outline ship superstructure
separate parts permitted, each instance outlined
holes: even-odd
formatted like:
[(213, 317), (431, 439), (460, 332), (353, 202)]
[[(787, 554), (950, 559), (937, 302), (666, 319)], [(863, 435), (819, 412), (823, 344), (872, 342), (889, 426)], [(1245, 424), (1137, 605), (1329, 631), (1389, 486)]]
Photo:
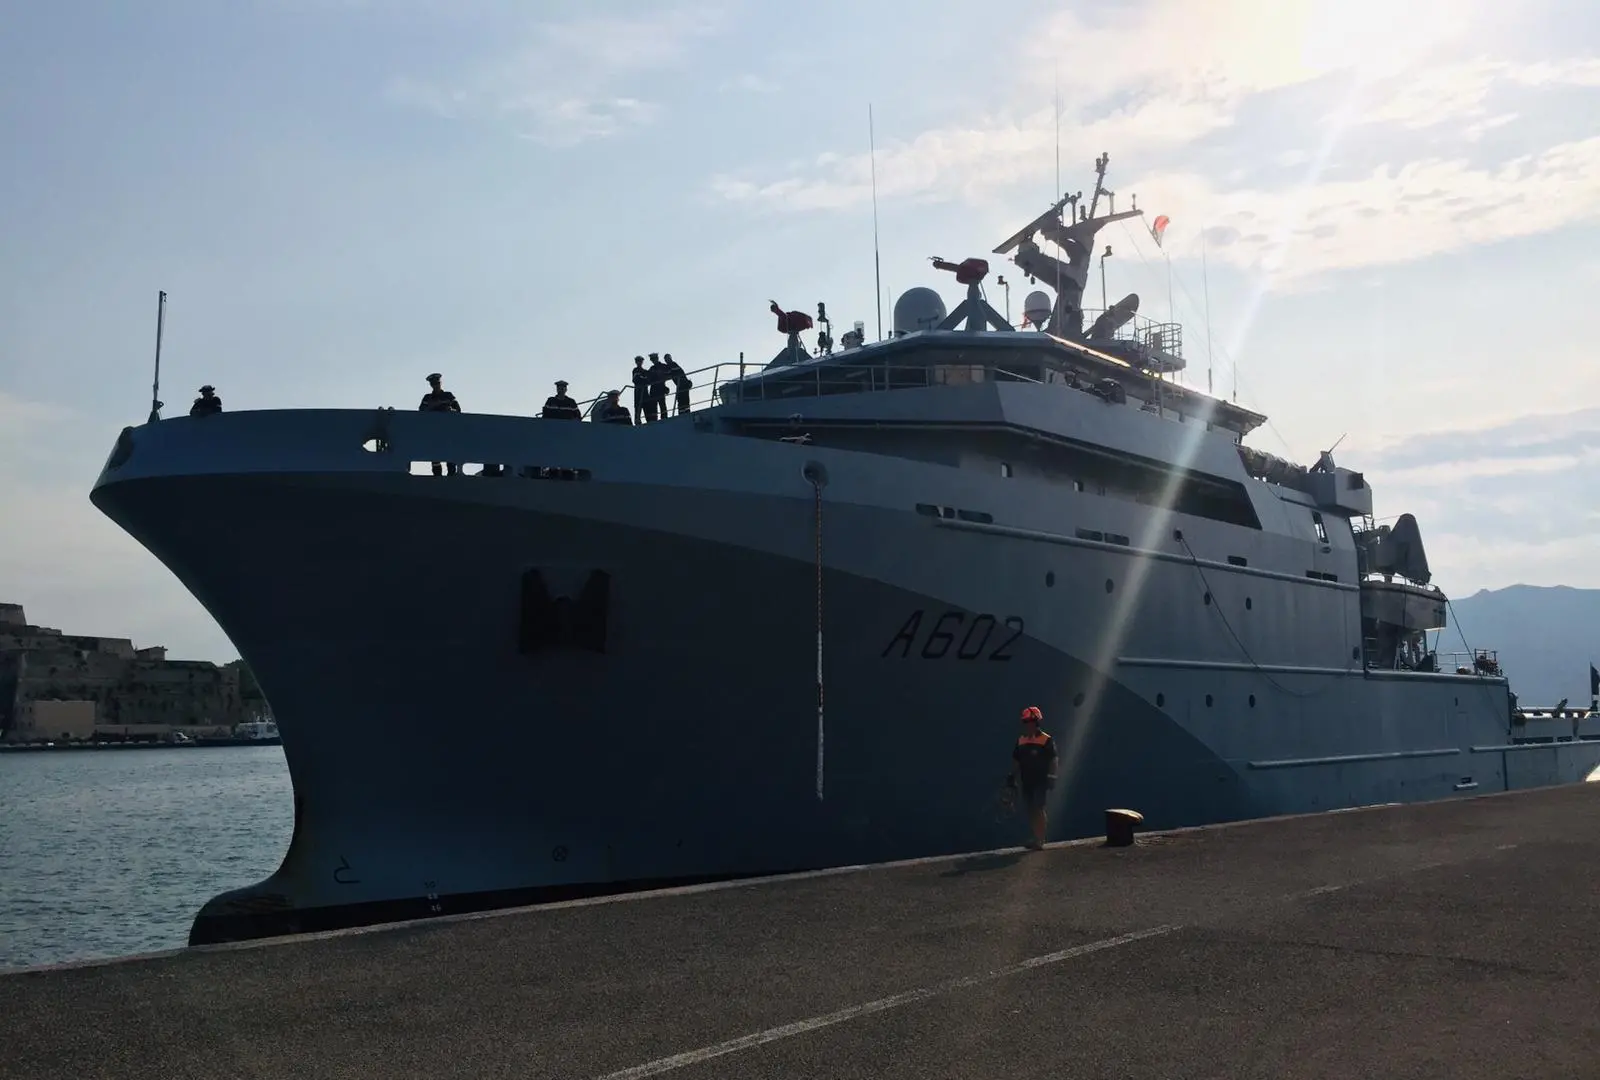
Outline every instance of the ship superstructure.
[[(986, 259), (935, 260), (967, 293), (953, 312), (931, 288), (900, 296), (890, 338), (804, 345), (811, 317), (774, 304), (785, 346), (758, 371), (728, 364), (693, 373), (706, 407), (640, 427), (491, 415), (332, 410), (242, 412), (153, 422), (123, 431), (91, 498), (170, 567), (229, 633), (271, 702), (295, 785), (296, 829), (282, 867), (264, 882), (214, 899), (195, 922), (196, 942), (400, 918), (646, 886), (986, 848), (1016, 842), (1022, 824), (993, 813), (1020, 706), (1039, 705), (1064, 754), (1051, 831), (1060, 838), (1094, 832), (1106, 806), (1135, 806), (1155, 828), (1583, 780), (1600, 762), (1600, 721), (1592, 714), (1520, 714), (1491, 652), (1446, 658), (1437, 643), (1449, 602), (1433, 583), (1414, 518), (1378, 525), (1367, 480), (1326, 453), (1306, 468), (1241, 445), (1266, 417), (1173, 380), (1184, 365), (1180, 327), (1140, 319), (1134, 294), (1093, 313), (1081, 305), (1096, 232), (1116, 219), (1100, 158), (1091, 200), (1067, 197), (996, 249), (1054, 294), (1028, 298), (1030, 330), (1015, 329), (985, 300)], [(468, 463), (457, 473), (433, 476), (429, 462)]]

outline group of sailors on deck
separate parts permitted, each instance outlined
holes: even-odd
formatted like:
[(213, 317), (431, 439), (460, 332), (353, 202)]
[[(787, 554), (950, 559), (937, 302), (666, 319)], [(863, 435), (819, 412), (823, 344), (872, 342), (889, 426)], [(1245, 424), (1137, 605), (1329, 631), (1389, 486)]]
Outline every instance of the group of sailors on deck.
[[(621, 390), (610, 390), (594, 402), (590, 413), (596, 422), (630, 425), (665, 420), (668, 415), (667, 384), (672, 383), (675, 393), (675, 415), (686, 415), (691, 409), (690, 396), (693, 382), (685, 371), (670, 355), (651, 352), (647, 368), (645, 355), (635, 356), (631, 380), (634, 394), (632, 414), (620, 401)], [(583, 410), (569, 394), (567, 380), (556, 380), (554, 393), (545, 402), (540, 415), (546, 419), (583, 420)], [(454, 394), (442, 387), (442, 373), (434, 372), (425, 377), (431, 389), (420, 400), (419, 412), (462, 412), (461, 407)], [(213, 386), (208, 384), (202, 387), (190, 410), (190, 416), (209, 416), (222, 411), (222, 403)], [(455, 466), (445, 466), (454, 475)], [(434, 470), (437, 475), (441, 470), (437, 463)]]
[[(665, 420), (669, 414), (667, 384), (672, 383), (675, 393), (675, 415), (686, 415), (691, 409), (690, 399), (693, 382), (671, 355), (651, 352), (647, 368), (644, 355), (635, 356), (631, 378), (633, 393), (633, 414), (620, 401), (621, 390), (609, 390), (594, 402), (592, 413), (595, 422), (631, 425)], [(541, 412), (542, 418), (580, 420), (584, 417), (580, 406), (567, 393), (568, 382), (559, 379), (555, 384), (556, 393), (547, 399)]]
[(676, 415), (683, 415), (690, 411), (690, 392), (693, 384), (682, 367), (667, 353), (663, 357), (653, 352), (649, 354), (649, 365), (646, 369), (644, 356), (635, 356), (631, 378), (634, 394), (634, 423), (642, 423), (663, 420), (668, 416), (666, 384), (671, 381), (675, 389)]

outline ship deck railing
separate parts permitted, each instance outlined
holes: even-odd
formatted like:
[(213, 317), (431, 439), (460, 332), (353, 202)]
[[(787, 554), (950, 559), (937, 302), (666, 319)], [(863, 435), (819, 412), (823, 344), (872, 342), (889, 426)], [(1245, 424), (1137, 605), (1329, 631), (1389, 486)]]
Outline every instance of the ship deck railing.
[[(1164, 354), (1179, 359), (1183, 358), (1182, 324), (1174, 321), (1158, 321), (1149, 317), (1136, 314), (1110, 335), (1109, 340), (1124, 345), (1132, 345), (1156, 354)], [(1085, 334), (1106, 309), (1084, 308), (1083, 313), (1083, 326)], [(1094, 345), (1094, 340), (1087, 340), (1087, 344)]]
[(1380, 571), (1371, 571), (1366, 573), (1359, 578), (1359, 585), (1379, 585), (1392, 584), (1433, 594), (1438, 594), (1443, 597), (1443, 590), (1435, 583), (1414, 581), (1401, 574), (1393, 572), (1386, 574)]
[[(797, 364), (772, 367), (765, 363), (721, 362), (687, 372), (692, 384), (689, 403), (691, 413), (742, 402), (815, 398), (834, 395), (997, 382), (1014, 382), (1071, 387), (1064, 374), (1048, 369), (1043, 380), (1013, 371), (1002, 365), (981, 363), (897, 365), (884, 363), (864, 364)], [(592, 419), (609, 392), (605, 391), (578, 404), (586, 419)], [(677, 412), (676, 388), (668, 383), (665, 398), (669, 417)], [(633, 413), (632, 386), (618, 387), (619, 401)]]
[[(1500, 678), (1505, 676), (1498, 662), (1497, 650), (1476, 649), (1469, 652), (1433, 650), (1434, 665), (1431, 672), (1486, 678)], [(1369, 659), (1365, 666), (1370, 670), (1378, 671), (1391, 670), (1414, 670), (1399, 664), (1398, 655), (1393, 666), (1386, 666)], [(1364, 647), (1369, 658), (1378, 656), (1381, 650), (1379, 639), (1369, 637), (1364, 639)]]
[(1499, 665), (1497, 650), (1475, 649), (1471, 651), (1435, 651), (1437, 666), (1439, 672), (1477, 675), (1485, 677), (1502, 677), (1503, 673)]

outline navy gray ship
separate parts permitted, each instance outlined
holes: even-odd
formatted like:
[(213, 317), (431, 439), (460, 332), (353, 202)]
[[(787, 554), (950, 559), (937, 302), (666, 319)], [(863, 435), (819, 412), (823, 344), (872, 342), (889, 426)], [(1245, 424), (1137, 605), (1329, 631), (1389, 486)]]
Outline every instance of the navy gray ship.
[[(195, 918), (192, 943), (312, 930), (665, 885), (1016, 845), (1027, 825), (994, 810), (1022, 706), (1039, 705), (1063, 755), (1050, 823), (1054, 839), (1094, 834), (1107, 807), (1135, 807), (1152, 829), (1584, 781), (1600, 766), (1600, 720), (1593, 710), (1520, 710), (1492, 650), (1446, 655), (1447, 598), (1434, 584), (1415, 518), (1376, 522), (1373, 487), (1327, 452), (1305, 467), (1242, 445), (1267, 417), (1184, 384), (1181, 327), (1139, 317), (1137, 295), (1093, 311), (1082, 308), (1097, 232), (1142, 210), (1116, 211), (1099, 158), (1092, 197), (1067, 196), (994, 250), (1038, 283), (1020, 330), (986, 301), (987, 259), (934, 260), (966, 293), (951, 312), (935, 289), (915, 287), (896, 301), (891, 335), (869, 342), (858, 324), (834, 349), (825, 313), (778, 312), (785, 344), (769, 364), (717, 366), (695, 374), (699, 408), (642, 426), (469, 413), (296, 409), (157, 419), (121, 432), (90, 498), (179, 578), (231, 637), (271, 702), (294, 787), (294, 833), (280, 868), (263, 882), (216, 897)], [(436, 477), (430, 462), (465, 463)]]

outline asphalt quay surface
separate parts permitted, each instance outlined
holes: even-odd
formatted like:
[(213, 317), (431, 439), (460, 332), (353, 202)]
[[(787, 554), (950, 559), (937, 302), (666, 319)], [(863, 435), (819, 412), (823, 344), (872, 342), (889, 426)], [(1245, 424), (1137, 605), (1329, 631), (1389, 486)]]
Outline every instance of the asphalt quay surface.
[(1109, 849), (1090, 842), (748, 884), (680, 890), (0, 975), (0, 1077), (430, 1077), (604, 1078), (931, 1077), (1600, 1077), (1600, 783), (1415, 806), (1379, 808), (1144, 836), (1135, 848)]

